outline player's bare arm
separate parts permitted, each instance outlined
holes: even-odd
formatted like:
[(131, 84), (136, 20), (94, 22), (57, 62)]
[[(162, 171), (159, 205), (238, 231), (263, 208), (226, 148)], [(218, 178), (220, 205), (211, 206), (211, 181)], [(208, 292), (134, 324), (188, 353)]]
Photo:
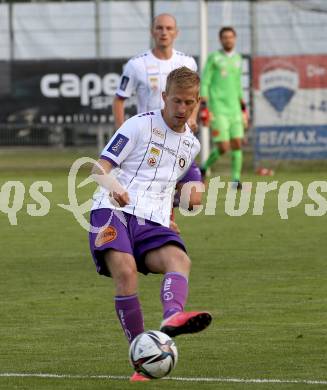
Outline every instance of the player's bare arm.
[(112, 106), (113, 111), (115, 127), (115, 129), (118, 129), (124, 123), (125, 119), (125, 111), (124, 104), (125, 98), (119, 97), (121, 96), (116, 95), (113, 101), (113, 108)]
[(198, 131), (198, 121), (197, 123), (198, 114), (200, 106), (200, 102), (199, 102), (194, 109), (187, 123), (195, 135)]
[(114, 167), (109, 161), (103, 159), (99, 159), (92, 169), (92, 176), (97, 183), (102, 187), (108, 190), (112, 196), (114, 200), (118, 203), (120, 207), (124, 207), (130, 202), (128, 193), (121, 185), (117, 179), (112, 175), (110, 173)]

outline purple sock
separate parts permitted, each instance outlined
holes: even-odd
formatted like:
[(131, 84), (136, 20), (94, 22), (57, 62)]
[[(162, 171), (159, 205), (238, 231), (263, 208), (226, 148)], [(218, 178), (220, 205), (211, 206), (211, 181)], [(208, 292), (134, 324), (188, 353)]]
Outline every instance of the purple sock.
[(163, 307), (163, 315), (164, 319), (168, 318), (168, 317), (177, 312), (183, 311), (186, 301), (188, 294), (188, 282), (187, 278), (180, 273), (176, 272), (169, 272), (171, 273), (166, 273), (162, 282), (161, 291), (161, 300)]
[(135, 337), (144, 331), (144, 327), (143, 316), (139, 300), (137, 295), (133, 295), (129, 296), (115, 296), (115, 304), (116, 312), (129, 343), (131, 343)]

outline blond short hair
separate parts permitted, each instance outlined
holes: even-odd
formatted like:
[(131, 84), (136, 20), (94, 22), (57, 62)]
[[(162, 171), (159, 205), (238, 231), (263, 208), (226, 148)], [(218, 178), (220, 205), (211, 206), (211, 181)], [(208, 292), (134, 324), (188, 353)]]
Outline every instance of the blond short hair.
[(199, 90), (200, 83), (200, 79), (199, 75), (195, 72), (184, 66), (183, 67), (177, 68), (169, 73), (168, 77), (167, 78), (165, 91), (167, 95), (168, 94), (170, 89), (173, 84), (180, 88), (186, 89), (194, 87), (197, 87)]

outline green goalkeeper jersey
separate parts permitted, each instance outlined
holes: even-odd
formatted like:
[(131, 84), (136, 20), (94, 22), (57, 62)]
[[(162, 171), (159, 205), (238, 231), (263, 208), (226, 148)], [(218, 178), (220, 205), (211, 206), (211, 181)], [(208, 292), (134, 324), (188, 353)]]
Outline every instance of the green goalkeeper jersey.
[(202, 75), (201, 84), (201, 96), (208, 99), (209, 108), (211, 112), (216, 115), (225, 115), (230, 116), (241, 115), (241, 111), (240, 100), (243, 99), (243, 93), (241, 84), (242, 66), (242, 56), (236, 53), (229, 56), (223, 51), (215, 51), (208, 56)]

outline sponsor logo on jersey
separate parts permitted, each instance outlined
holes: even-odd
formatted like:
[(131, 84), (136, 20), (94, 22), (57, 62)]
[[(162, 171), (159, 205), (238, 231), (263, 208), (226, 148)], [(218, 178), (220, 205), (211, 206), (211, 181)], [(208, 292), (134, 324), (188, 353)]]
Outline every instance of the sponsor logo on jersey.
[(108, 226), (100, 231), (97, 235), (95, 242), (95, 246), (97, 247), (101, 247), (101, 246), (114, 240), (117, 238), (117, 232), (116, 228), (112, 226)]
[(154, 147), (152, 147), (150, 151), (150, 154), (154, 154), (155, 155), (160, 156), (160, 150)]
[(151, 167), (153, 167), (157, 165), (157, 158), (160, 157), (161, 151), (162, 150), (155, 147), (151, 147), (150, 151), (149, 152), (149, 157), (147, 161), (148, 165)]
[(109, 152), (118, 157), (121, 152), (122, 151), (129, 140), (130, 139), (121, 134), (118, 134), (107, 150)]
[(150, 167), (154, 167), (156, 165), (157, 161), (155, 157), (151, 156), (152, 157), (148, 158), (147, 162)]
[(129, 81), (129, 77), (128, 77), (124, 75), (121, 80), (120, 86), (120, 90), (125, 91)]
[(187, 140), (183, 140), (183, 145), (187, 147), (188, 149), (190, 146), (190, 142)]
[(163, 131), (157, 128), (153, 128), (152, 130), (153, 134), (154, 134), (159, 137), (163, 139), (164, 138), (164, 134)]
[(161, 144), (154, 141), (151, 141), (151, 145), (152, 144), (158, 147), (159, 149), (167, 151), (167, 152), (176, 157), (177, 155), (177, 154), (175, 150), (165, 146), (164, 144)]
[(156, 90), (159, 88), (159, 81), (158, 77), (152, 76), (149, 77), (149, 82), (151, 89), (155, 91)]

